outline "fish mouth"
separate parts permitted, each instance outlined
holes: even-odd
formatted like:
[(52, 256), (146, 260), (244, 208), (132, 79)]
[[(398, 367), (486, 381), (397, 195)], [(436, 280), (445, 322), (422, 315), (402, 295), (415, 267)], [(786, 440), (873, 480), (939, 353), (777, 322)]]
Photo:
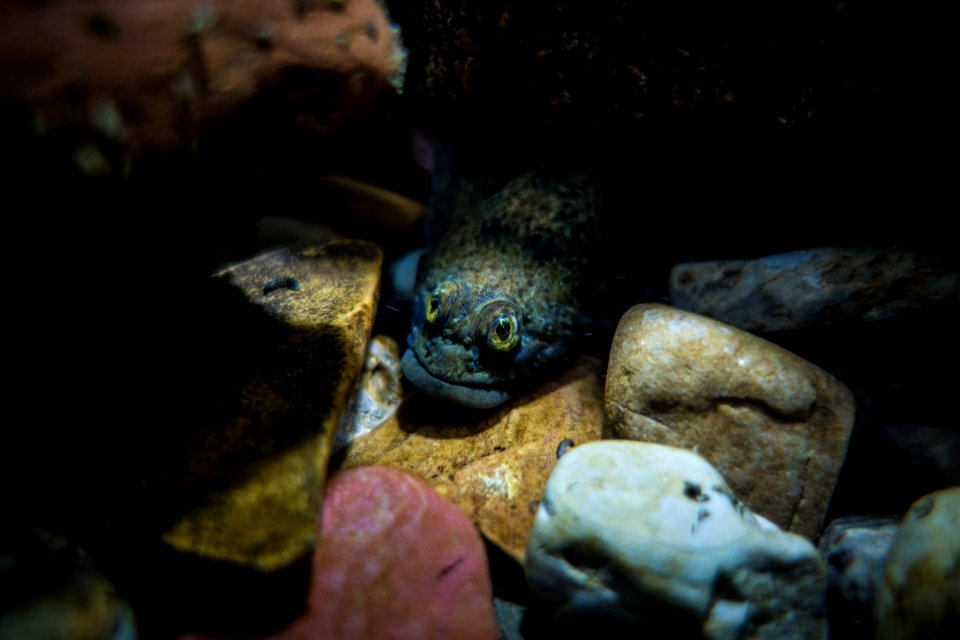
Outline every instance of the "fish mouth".
[(432, 396), (474, 409), (489, 409), (500, 405), (510, 399), (510, 394), (502, 390), (486, 387), (456, 384), (444, 381), (434, 376), (424, 367), (411, 349), (406, 349), (401, 364), (403, 373), (415, 386)]

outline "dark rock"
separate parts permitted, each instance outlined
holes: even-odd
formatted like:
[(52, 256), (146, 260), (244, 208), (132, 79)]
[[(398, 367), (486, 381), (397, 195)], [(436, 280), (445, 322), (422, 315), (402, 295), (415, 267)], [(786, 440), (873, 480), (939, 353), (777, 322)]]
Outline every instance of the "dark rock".
[[(905, 511), (918, 495), (924, 495), (947, 487), (960, 485), (960, 434), (954, 430), (929, 425), (893, 422), (868, 422), (857, 426), (851, 439), (848, 454), (831, 508), (831, 513), (871, 513), (896, 514)], [(914, 407), (919, 413), (924, 408)]]
[(940, 307), (960, 308), (960, 268), (941, 258), (892, 250), (824, 248), (771, 256), (752, 261), (734, 260), (682, 264), (674, 267), (670, 277), (670, 300), (674, 306), (714, 318), (748, 331), (771, 332), (831, 323), (882, 320), (903, 313), (935, 310)]
[(835, 519), (826, 528), (820, 539), (818, 546), (826, 561), (828, 569), (828, 616), (833, 637), (869, 639), (873, 637), (873, 607), (875, 595), (887, 556), (897, 532), (897, 523), (895, 519), (854, 516)]
[[(568, 1), (513, 3), (497, 0), (479, 2), (422, 0), (399, 4), (394, 17), (403, 25), (410, 52), (407, 88), (427, 110), (430, 125), (484, 142), (492, 135), (506, 143), (512, 135), (529, 139), (563, 133), (555, 143), (558, 150), (592, 136), (606, 140), (642, 131), (654, 136), (698, 125), (703, 129), (743, 126), (766, 130), (785, 125), (849, 126), (865, 131), (883, 121), (924, 122), (924, 108), (909, 97), (939, 91), (946, 57), (941, 40), (928, 34), (932, 19), (927, 12), (862, 3), (637, 2), (629, 0), (611, 5), (590, 5)], [(744, 140), (731, 138), (729, 147), (713, 149), (718, 163)], [(891, 77), (897, 77), (897, 91), (886, 91)], [(878, 33), (899, 33), (894, 44)], [(930, 99), (923, 104), (942, 104), (943, 97)]]
[(5, 526), (0, 532), (0, 638), (8, 639), (87, 640), (136, 640), (138, 633), (132, 610), (87, 554), (60, 536), (41, 530), (19, 530)]

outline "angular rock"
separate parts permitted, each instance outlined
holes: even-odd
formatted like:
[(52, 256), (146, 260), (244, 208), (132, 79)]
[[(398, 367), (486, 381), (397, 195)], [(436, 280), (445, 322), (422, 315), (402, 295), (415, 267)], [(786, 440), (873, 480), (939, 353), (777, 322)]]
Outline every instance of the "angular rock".
[(485, 536), (514, 558), (522, 562), (533, 517), (544, 486), (560, 452), (602, 436), (602, 388), (599, 376), (601, 364), (595, 358), (582, 357), (568, 372), (527, 395), (491, 413), (456, 410), (419, 394), (402, 407), (395, 417), (373, 432), (355, 440), (346, 450), (344, 467), (378, 464), (393, 466), (408, 470), (426, 479), (437, 491), (456, 504), (476, 523)]
[(497, 629), (489, 571), (482, 539), (461, 512), (413, 474), (385, 467), (365, 467), (332, 474), (324, 500), (321, 541), (314, 553), (312, 578), (306, 613), (271, 638), (287, 640), (334, 639), (377, 640), (383, 638), (415, 640), (459, 638), (467, 640), (497, 639)]
[(848, 389), (820, 368), (762, 339), (705, 317), (662, 305), (646, 304), (633, 307), (621, 319), (612, 345), (605, 392), (606, 431), (613, 436), (695, 449), (717, 468), (748, 507), (763, 514), (781, 528), (813, 538), (819, 531), (842, 463), (853, 422), (854, 400)]
[(873, 638), (873, 606), (876, 590), (881, 579), (884, 565), (897, 530), (897, 523), (894, 519), (852, 516), (835, 519), (826, 528), (817, 545), (827, 562), (829, 579), (828, 596), (828, 614), (831, 625), (831, 636), (841, 638)]
[(670, 274), (669, 297), (674, 306), (725, 322), (747, 331), (770, 332), (845, 321), (865, 321), (885, 319), (907, 311), (926, 310), (951, 305), (955, 308), (960, 304), (960, 269), (940, 258), (896, 250), (823, 248), (770, 256), (755, 260), (729, 260), (678, 264)]
[(138, 637), (137, 628), (131, 608), (83, 550), (77, 548), (61, 537), (42, 530), (19, 530), (6, 525), (0, 533), (0, 638), (8, 639), (91, 640), (134, 640)]
[(402, 390), (399, 346), (390, 336), (376, 335), (369, 341), (363, 369), (351, 400), (340, 421), (333, 446), (333, 452), (338, 451), (349, 444), (354, 439), (376, 429), (395, 414), (400, 404)]
[(364, 242), (341, 242), (268, 253), (222, 271), (213, 281), (230, 292), (229, 325), (220, 326), (222, 341), (207, 358), (216, 370), (208, 384), (208, 406), (199, 407), (164, 436), (174, 442), (160, 480), (183, 510), (162, 536), (166, 543), (180, 552), (266, 572), (281, 568), (308, 553), (313, 544), (326, 469), (337, 422), (344, 410), (362, 365), (376, 305), (381, 259), (379, 248)]
[(276, 116), (289, 118), (308, 130), (325, 131), (343, 124), (348, 114), (361, 114), (383, 88), (402, 75), (403, 54), (382, 4), (369, 0), (333, 3), (269, 0), (253, 3), (181, 0), (151, 3), (102, 0), (94, 4), (80, 0), (63, 0), (53, 3), (4, 3), (0, 10), (0, 54), (4, 61), (4, 73), (0, 75), (0, 96), (25, 104), (39, 137), (65, 137), (74, 142), (73, 161), (86, 174), (120, 173), (129, 170), (129, 163), (154, 150), (191, 149), (199, 135), (216, 123), (237, 115), (257, 97), (284, 105)]
[(826, 590), (826, 569), (813, 544), (799, 536), (783, 532), (739, 503), (718, 472), (702, 458), (688, 450), (649, 443), (604, 440), (575, 448), (560, 460), (549, 480), (532, 531), (525, 565), (530, 586), (565, 619), (612, 619), (657, 637), (657, 632), (713, 638), (826, 638), (823, 602)]
[(879, 640), (930, 639), (936, 640), (960, 637), (960, 535), (960, 488), (955, 487), (930, 494), (916, 501), (902, 521), (887, 559), (876, 597), (874, 609), (876, 636)]

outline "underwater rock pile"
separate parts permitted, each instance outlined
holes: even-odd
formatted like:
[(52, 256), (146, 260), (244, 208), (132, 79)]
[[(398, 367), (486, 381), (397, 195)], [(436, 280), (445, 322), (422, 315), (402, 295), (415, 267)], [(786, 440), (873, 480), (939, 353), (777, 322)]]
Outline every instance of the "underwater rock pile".
[[(960, 446), (953, 379), (941, 366), (959, 360), (960, 272), (952, 237), (911, 218), (952, 184), (888, 140), (935, 122), (928, 48), (877, 27), (931, 21), (923, 11), (878, 14), (864, 3), (774, 4), (767, 10), (721, 3), (514, 3), (435, 0), (393, 3), (413, 41), (408, 89), (375, 124), (364, 118), (382, 88), (394, 99), (404, 51), (381, 3), (370, 0), (161, 1), (52, 0), (0, 6), (0, 132), (16, 134), (8, 163), (30, 176), (15, 194), (41, 212), (49, 196), (61, 218), (44, 216), (10, 241), (33, 250), (9, 316), (24, 320), (28, 360), (10, 367), (25, 381), (10, 394), (29, 414), (0, 435), (1, 534), (47, 524), (87, 551), (109, 582), (55, 545), (0, 548), (0, 635), (68, 602), (110, 640), (130, 640), (137, 625), (144, 637), (505, 638), (520, 640), (577, 636), (688, 638), (953, 638), (960, 636), (957, 529)], [(472, 193), (397, 189), (410, 175), (456, 185), (461, 173), (477, 185), (524, 177), (459, 218), (459, 231), (440, 245), (436, 217)], [(842, 231), (824, 204), (845, 200), (864, 209), (908, 203), (910, 215)], [(372, 167), (379, 162), (384, 184), (320, 176), (316, 166)], [(833, 135), (859, 123), (881, 155)], [(62, 571), (38, 571), (27, 589), (21, 581), (36, 558)], [(447, 165), (434, 134), (467, 159)], [(413, 264), (422, 256), (432, 279), (413, 282)], [(483, 368), (499, 371), (505, 389), (491, 391)], [(741, 133), (777, 140), (770, 154)]]

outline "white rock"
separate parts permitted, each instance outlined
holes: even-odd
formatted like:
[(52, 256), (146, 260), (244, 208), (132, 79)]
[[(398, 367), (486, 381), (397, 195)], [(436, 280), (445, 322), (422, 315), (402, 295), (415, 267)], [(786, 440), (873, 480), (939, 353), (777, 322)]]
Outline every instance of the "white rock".
[(621, 441), (600, 441), (577, 446), (562, 457), (551, 474), (533, 526), (526, 557), (527, 576), (532, 588), (557, 610), (558, 617), (608, 617), (649, 628), (667, 629), (679, 619), (699, 626), (707, 638), (823, 638), (827, 634), (823, 606), (826, 587), (826, 568), (812, 543), (797, 535), (784, 533), (767, 520), (750, 512), (738, 501), (714, 467), (692, 451), (649, 443)]
[(332, 450), (336, 452), (342, 449), (355, 439), (379, 427), (395, 414), (399, 406), (402, 395), (402, 388), (400, 362), (400, 351), (396, 341), (386, 335), (375, 335), (368, 343), (363, 369), (346, 410), (339, 420)]
[(960, 637), (960, 507), (960, 486), (927, 495), (913, 504), (901, 523), (886, 562), (883, 578), (878, 586), (874, 607), (876, 636), (880, 640), (922, 640), (955, 639)]

